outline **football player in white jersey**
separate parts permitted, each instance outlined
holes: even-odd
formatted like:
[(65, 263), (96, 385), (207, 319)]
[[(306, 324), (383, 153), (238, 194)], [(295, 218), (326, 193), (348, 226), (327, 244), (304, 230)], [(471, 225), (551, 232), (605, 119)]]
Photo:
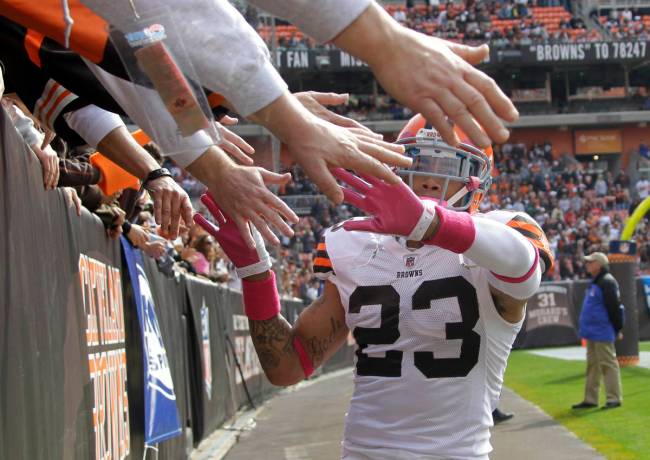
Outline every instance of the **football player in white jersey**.
[[(350, 330), (357, 343), (353, 394), (346, 418), (342, 455), (343, 459), (486, 459), (490, 450), (491, 413), (497, 403), (509, 352), (523, 321), (526, 301), (538, 288), (543, 271), (551, 267), (553, 258), (544, 234), (535, 221), (523, 213), (497, 211), (482, 215), (476, 213), (479, 203), (489, 188), (492, 154), (464, 143), (452, 148), (419, 115), (412, 118), (397, 138), (414, 160), (411, 169), (399, 171), (405, 182), (394, 186), (369, 176), (357, 176), (342, 169), (334, 173), (344, 184), (345, 199), (371, 216), (343, 222), (326, 231), (314, 262), (314, 272), (325, 282), (322, 296), (302, 312), (292, 327), (280, 314), (280, 304), (268, 256), (260, 239), (255, 249), (246, 247), (236, 228), (208, 196), (201, 197), (218, 222), (218, 228), (197, 214), (194, 219), (216, 237), (243, 277), (244, 303), (254, 344), (265, 373), (274, 384), (286, 386), (302, 380), (338, 351)], [(458, 132), (460, 140), (468, 139)]]

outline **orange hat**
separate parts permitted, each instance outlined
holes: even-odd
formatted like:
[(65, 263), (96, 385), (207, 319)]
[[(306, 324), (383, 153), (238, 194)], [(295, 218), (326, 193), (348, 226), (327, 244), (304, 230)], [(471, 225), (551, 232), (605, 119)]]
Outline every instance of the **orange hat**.
[(137, 190), (140, 188), (140, 180), (107, 158), (99, 152), (95, 152), (90, 157), (90, 163), (101, 171), (102, 178), (98, 185), (104, 194), (108, 196), (112, 195), (117, 192), (126, 188), (131, 188)]

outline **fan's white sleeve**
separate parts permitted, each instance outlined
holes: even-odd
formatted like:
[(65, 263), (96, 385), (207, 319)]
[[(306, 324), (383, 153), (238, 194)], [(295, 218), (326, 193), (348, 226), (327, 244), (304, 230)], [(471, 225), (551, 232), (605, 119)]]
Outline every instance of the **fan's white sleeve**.
[[(268, 48), (257, 33), (227, 0), (185, 0), (180, 2), (168, 0), (139, 0), (134, 4), (143, 18), (146, 12), (168, 7), (166, 15), (159, 17), (159, 22), (164, 26), (178, 31), (179, 40), (169, 39), (165, 42), (175, 55), (187, 54), (193, 66), (199, 81), (203, 86), (224, 96), (242, 116), (247, 116), (263, 108), (281, 96), (287, 89), (287, 85), (272, 65)], [(133, 21), (133, 14), (127, 3), (101, 0), (81, 0), (85, 5), (119, 29), (124, 29)]]
[(35, 126), (31, 118), (26, 115), (14, 104), (5, 104), (13, 121), (14, 125), (25, 141), (29, 146), (36, 145), (40, 146), (43, 140), (44, 136)]
[(63, 115), (64, 119), (70, 128), (76, 132), (89, 145), (96, 149), (100, 141), (116, 128), (125, 126), (119, 115), (105, 110), (94, 105), (88, 105), (77, 110), (68, 112)]
[(354, 21), (371, 4), (373, 0), (322, 0), (318, 1), (308, 0), (252, 0), (248, 1), (274, 15), (281, 17), (298, 26), (301, 30), (314, 38), (321, 43), (327, 42), (335, 37)]

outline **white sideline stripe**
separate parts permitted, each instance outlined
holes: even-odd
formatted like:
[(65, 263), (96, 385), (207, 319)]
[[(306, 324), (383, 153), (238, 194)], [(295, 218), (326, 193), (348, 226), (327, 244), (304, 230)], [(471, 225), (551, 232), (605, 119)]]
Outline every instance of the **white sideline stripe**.
[[(528, 350), (527, 353), (550, 358), (575, 361), (586, 361), (586, 348), (580, 347), (560, 347), (562, 348), (557, 348), (534, 350)], [(639, 366), (650, 369), (650, 352), (646, 351), (639, 351), (640, 359)]]

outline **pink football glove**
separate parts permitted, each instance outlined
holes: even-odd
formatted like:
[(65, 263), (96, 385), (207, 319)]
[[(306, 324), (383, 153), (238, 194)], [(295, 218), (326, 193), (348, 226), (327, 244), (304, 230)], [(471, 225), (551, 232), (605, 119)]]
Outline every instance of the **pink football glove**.
[(238, 276), (242, 278), (265, 272), (271, 268), (270, 258), (260, 234), (255, 227), (250, 224), (256, 248), (251, 248), (245, 243), (235, 222), (219, 208), (212, 196), (208, 193), (201, 196), (201, 200), (218, 222), (218, 227), (196, 212), (193, 216), (194, 222), (202, 227), (216, 239), (236, 267)]
[(348, 221), (344, 225), (345, 230), (352, 231), (362, 231), (400, 236), (404, 236), (409, 240), (420, 241), (435, 218), (435, 210), (433, 206), (426, 206), (404, 182), (393, 185), (387, 183), (379, 179), (360, 173), (359, 177), (341, 168), (333, 169), (333, 175), (356, 190), (342, 186), (345, 201), (363, 210), (372, 216), (361, 220)]

